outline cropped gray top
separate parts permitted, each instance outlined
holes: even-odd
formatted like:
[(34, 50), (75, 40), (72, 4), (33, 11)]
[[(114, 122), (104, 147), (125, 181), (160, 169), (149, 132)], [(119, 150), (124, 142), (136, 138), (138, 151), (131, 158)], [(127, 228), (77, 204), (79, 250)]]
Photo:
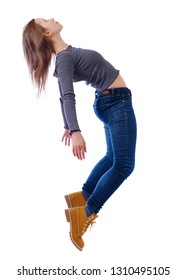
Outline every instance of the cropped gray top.
[(96, 51), (85, 49), (72, 47), (71, 44), (66, 50), (58, 53), (56, 57), (56, 62), (54, 76), (58, 78), (58, 81), (60, 93), (60, 99), (61, 107), (64, 123), (64, 127), (70, 130), (70, 132), (80, 129), (77, 118), (76, 111), (76, 105), (73, 83), (80, 81), (85, 81), (87, 85), (91, 85), (97, 91), (101, 92), (107, 88), (115, 79), (119, 75), (119, 70), (116, 69)]

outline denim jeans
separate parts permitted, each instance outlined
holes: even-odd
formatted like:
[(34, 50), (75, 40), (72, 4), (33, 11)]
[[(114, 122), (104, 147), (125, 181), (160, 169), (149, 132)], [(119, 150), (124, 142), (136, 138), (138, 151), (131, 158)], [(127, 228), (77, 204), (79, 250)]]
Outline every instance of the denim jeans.
[(84, 193), (88, 195), (87, 203), (94, 213), (98, 213), (104, 204), (109, 198), (132, 172), (134, 170), (135, 162), (136, 132), (136, 120), (132, 104), (132, 100), (131, 91), (127, 88), (120, 88), (113, 90), (108, 94), (96, 93), (94, 104), (94, 110), (97, 117), (103, 122), (104, 126), (106, 141), (106, 154), (94, 167), (82, 188)]

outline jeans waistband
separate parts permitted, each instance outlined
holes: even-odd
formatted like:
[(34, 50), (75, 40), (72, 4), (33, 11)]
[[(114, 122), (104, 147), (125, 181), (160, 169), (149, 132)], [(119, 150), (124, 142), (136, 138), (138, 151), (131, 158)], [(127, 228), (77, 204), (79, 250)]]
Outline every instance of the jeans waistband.
[(113, 95), (120, 94), (131, 95), (131, 93), (130, 89), (126, 87), (121, 87), (123, 88), (110, 88), (105, 90), (101, 92), (95, 91), (95, 94), (98, 95), (105, 95), (109, 94)]

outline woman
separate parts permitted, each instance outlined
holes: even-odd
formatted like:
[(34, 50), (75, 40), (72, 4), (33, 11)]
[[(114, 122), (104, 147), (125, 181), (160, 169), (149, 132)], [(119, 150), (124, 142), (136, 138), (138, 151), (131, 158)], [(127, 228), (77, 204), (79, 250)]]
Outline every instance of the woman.
[(96, 51), (72, 47), (63, 40), (60, 34), (63, 27), (61, 24), (53, 19), (46, 20), (42, 18), (37, 18), (30, 21), (25, 27), (23, 33), (23, 49), (33, 83), (37, 86), (39, 95), (43, 89), (44, 90), (52, 57), (56, 55), (56, 63), (54, 75), (58, 80), (60, 95), (60, 100), (65, 129), (62, 139), (66, 146), (72, 144), (72, 151), (74, 156), (81, 160), (85, 159), (86, 148), (86, 144), (77, 120), (73, 83), (79, 81), (86, 81), (87, 86), (89, 83), (95, 90), (94, 110), (97, 117), (103, 122), (106, 139), (107, 153), (96, 165), (91, 172), (81, 190), (64, 196), (69, 207), (65, 211), (67, 221), (70, 222), (70, 236), (73, 243), (79, 250), (83, 250), (84, 244), (82, 237), (89, 225), (93, 223), (98, 216), (98, 212), (109, 198), (132, 172), (134, 168), (135, 162), (136, 130), (136, 121), (132, 105), (131, 95), (131, 91), (127, 88), (124, 80), (117, 70)]

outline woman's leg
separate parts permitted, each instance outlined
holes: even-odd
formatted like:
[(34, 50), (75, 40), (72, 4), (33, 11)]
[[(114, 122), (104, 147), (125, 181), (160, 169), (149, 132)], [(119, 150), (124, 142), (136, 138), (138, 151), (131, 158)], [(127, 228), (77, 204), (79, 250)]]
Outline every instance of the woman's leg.
[(87, 201), (88, 198), (93, 192), (98, 182), (103, 175), (104, 174), (110, 169), (113, 164), (113, 153), (111, 141), (110, 134), (108, 126), (104, 125), (105, 135), (107, 149), (106, 154), (95, 166), (92, 170), (89, 176), (83, 186), (82, 190), (84, 195)]
[(101, 101), (98, 98), (98, 107), (96, 103), (96, 112), (98, 116), (105, 124), (108, 129), (109, 135), (108, 137), (111, 141), (112, 148), (113, 154), (113, 164), (110, 169), (105, 172), (100, 178), (94, 189), (92, 194), (87, 201), (87, 204), (94, 213), (98, 213), (104, 204), (123, 182), (132, 172), (134, 168), (135, 162), (136, 131), (136, 121), (131, 101), (131, 95), (127, 96), (127, 94), (123, 95), (111, 96), (102, 97)]

